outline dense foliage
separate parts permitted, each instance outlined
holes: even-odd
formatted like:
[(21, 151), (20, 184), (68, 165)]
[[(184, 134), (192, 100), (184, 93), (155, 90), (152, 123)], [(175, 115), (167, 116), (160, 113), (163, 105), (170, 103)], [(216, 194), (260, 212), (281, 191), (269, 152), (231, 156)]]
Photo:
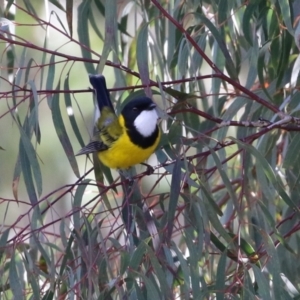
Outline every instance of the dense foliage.
[[(170, 1), (101, 1), (97, 0), (8, 1), (1, 9), (1, 71), (0, 116), (1, 127), (0, 154), (1, 166), (0, 192), (2, 222), (0, 232), (0, 299), (154, 299), (300, 299), (300, 280), (300, 210), (299, 107), (298, 75), (300, 70), (299, 41), (299, 25), (300, 6), (297, 1), (279, 0), (259, 1), (200, 0)], [(104, 73), (118, 112), (123, 102), (142, 92), (154, 99), (160, 107), (161, 127), (164, 133), (153, 164), (153, 174), (149, 176), (146, 169), (131, 170), (132, 181), (99, 165), (96, 158), (75, 157), (76, 152), (89, 140), (89, 118), (94, 106), (88, 79), (89, 74)], [(67, 205), (62, 212), (58, 205), (63, 201)], [(59, 174), (66, 171), (68, 175), (63, 180)]]

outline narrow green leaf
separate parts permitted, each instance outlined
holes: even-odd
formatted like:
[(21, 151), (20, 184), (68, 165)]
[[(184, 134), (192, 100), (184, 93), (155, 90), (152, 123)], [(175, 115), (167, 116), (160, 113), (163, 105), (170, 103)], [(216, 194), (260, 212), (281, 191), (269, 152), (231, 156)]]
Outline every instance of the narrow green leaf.
[[(24, 173), (24, 180), (28, 183), (27, 191), (31, 190), (32, 194), (31, 195), (33, 200), (32, 204), (36, 203), (37, 200), (35, 195), (34, 188), (31, 171), (32, 170), (34, 177), (38, 194), (41, 195), (42, 191), (42, 176), (36, 153), (36, 151), (31, 143), (30, 138), (32, 135), (32, 125), (36, 120), (34, 113), (29, 116), (30, 117), (25, 119), (23, 127), (19, 126), (20, 136), (20, 166), (18, 161), (15, 169), (14, 180), (18, 178), (21, 170), (27, 174), (26, 177)], [(21, 169), (18, 168), (22, 165)]]
[(14, 0), (8, 0), (5, 8), (4, 15), (6, 16), (9, 12), (9, 10), (11, 6), (14, 2)]
[(31, 166), (30, 161), (27, 155), (27, 152), (23, 143), (21, 141), (19, 147), (20, 163), (24, 179), (24, 181), (29, 198), (32, 205), (33, 206), (37, 205), (38, 201), (38, 197), (37, 197), (35, 189), (31, 170)]
[(287, 150), (283, 164), (283, 168), (288, 169), (293, 168), (294, 165), (295, 167), (295, 161), (299, 161), (300, 153), (299, 148), (300, 150), (300, 140), (298, 135), (294, 135), (291, 141)]
[(226, 266), (226, 252), (223, 252), (220, 258), (217, 269), (216, 275), (216, 286), (215, 284), (216, 292), (216, 298), (217, 300), (221, 300), (225, 299), (225, 280), (226, 276), (225, 272)]
[(159, 163), (164, 164), (168, 159), (168, 157), (164, 151), (160, 149), (157, 149), (155, 153), (157, 158), (159, 162)]
[(33, 173), (37, 191), (39, 196), (42, 194), (42, 175), (37, 155), (36, 151), (31, 142), (32, 132), (34, 131), (36, 132), (37, 140), (38, 140), (40, 136), (39, 123), (36, 127), (35, 121), (36, 123), (36, 118), (34, 113), (30, 114), (29, 118), (25, 120), (24, 125), (24, 131), (22, 127), (19, 127), (21, 138), (21, 140), (25, 150), (30, 163), (30, 167), (31, 167)]
[(30, 73), (33, 67), (32, 65), (36, 64), (35, 63), (34, 59), (32, 58), (30, 58), (27, 64), (25, 72), (24, 81), (26, 84), (29, 80)]
[(181, 284), (182, 278), (176, 276), (175, 272), (173, 271), (177, 272), (179, 263), (175, 253), (174, 250), (173, 252), (169, 246), (170, 245), (163, 245), (163, 252), (166, 262), (167, 267), (168, 268), (164, 269), (166, 274), (166, 280), (169, 287), (174, 287)]
[(252, 281), (252, 279), (250, 275), (248, 270), (245, 269), (244, 271), (245, 275), (244, 273), (243, 290), (243, 300), (251, 300), (255, 299), (255, 295), (256, 293), (253, 286)]
[[(39, 85), (40, 89), (44, 88), (44, 76), (45, 72), (49, 72), (46, 68), (42, 68), (40, 72)], [(44, 52), (43, 50), (41, 60), (41, 65), (45, 65), (46, 63), (46, 58), (47, 60), (47, 64), (49, 63), (48, 56), (45, 50)], [(44, 39), (43, 47), (46, 49), (48, 48), (48, 43), (47, 45), (48, 39), (47, 34)], [(50, 105), (51, 100), (48, 100), (52, 98), (50, 97), (52, 96), (48, 97), (48, 93), (47, 93), (47, 102), (49, 107)], [(47, 87), (47, 82), (48, 78), (47, 76), (46, 85), (46, 89)], [(51, 64), (48, 68), (48, 69), (52, 67)]]
[[(18, 59), (18, 64), (19, 68), (17, 73), (15, 77), (14, 78), (14, 82), (17, 87), (14, 88), (17, 90), (19, 90), (19, 86), (22, 86), (22, 79), (24, 71), (24, 67), (25, 67), (27, 51), (26, 47), (24, 47), (22, 51), (21, 55)], [(12, 52), (12, 49), (11, 50)], [(28, 65), (27, 66), (28, 68)], [(27, 68), (26, 69), (27, 71)]]
[(140, 284), (138, 284), (135, 280), (134, 282), (134, 286), (136, 293), (136, 297), (132, 298), (134, 299), (145, 300), (145, 299), (142, 288), (141, 288)]
[(260, 263), (258, 259), (259, 259), (259, 257), (255, 250), (250, 243), (247, 242), (244, 238), (240, 238), (240, 246), (242, 251), (246, 254), (249, 259), (251, 263), (257, 263), (255, 264), (259, 267), (261, 267)]
[(289, 67), (290, 63), (291, 54), (291, 50), (294, 45), (293, 43), (294, 41), (291, 35), (286, 31), (284, 31), (281, 37), (281, 45), (280, 50), (281, 48), (280, 58), (279, 62), (277, 66), (276, 73), (277, 78), (276, 83), (276, 87), (281, 88), (283, 83), (284, 85), (286, 82), (284, 78), (286, 75), (286, 69)]
[(67, 226), (66, 223), (66, 219), (62, 218), (59, 225), (59, 232), (61, 239), (61, 240), (63, 247), (67, 247), (68, 242), (68, 238), (66, 234), (66, 230)]
[(7, 64), (6, 65), (7, 71), (9, 75), (13, 75), (13, 71), (12, 71), (14, 68), (16, 57), (16, 55), (15, 50), (13, 45), (10, 45), (6, 51), (6, 60)]
[(99, 64), (97, 68), (97, 72), (101, 74), (103, 73), (104, 67), (109, 55), (110, 52), (113, 48), (117, 53), (116, 44), (116, 40), (114, 40), (118, 37), (117, 30), (117, 0), (112, 0), (108, 1), (105, 1), (105, 35), (104, 46), (102, 51), (101, 58)]
[[(297, 58), (294, 63), (291, 73), (291, 86), (293, 89), (297, 85), (297, 81), (299, 77), (300, 69), (300, 56), (297, 56)], [(298, 23), (299, 29), (300, 31), (300, 23)], [(297, 92), (295, 92), (292, 99), (293, 99), (296, 93)], [(300, 44), (298, 48), (300, 49)], [(297, 107), (298, 109), (300, 108), (298, 107)], [(299, 41), (300, 43), (300, 38)], [(298, 96), (297, 99), (298, 101)]]
[(35, 276), (35, 274), (34, 273), (31, 273), (27, 274), (28, 278), (28, 282), (30, 286), (31, 290), (32, 288), (33, 299), (40, 299), (40, 286), (38, 280), (39, 282), (39, 276)]
[[(99, 24), (98, 19), (96, 20), (94, 16), (94, 14), (90, 14), (89, 16), (89, 20), (92, 27), (95, 32), (101, 41), (104, 41), (104, 37), (102, 33), (99, 28)], [(96, 7), (98, 3), (102, 3), (98, 1), (96, 1)]]
[(157, 289), (155, 283), (156, 282), (153, 282), (144, 275), (142, 274), (140, 274), (140, 276), (142, 279), (145, 285), (147, 296), (147, 300), (160, 299), (162, 298), (160, 293)]
[(88, 73), (92, 74), (96, 73), (95, 69), (91, 63), (86, 61), (88, 61), (92, 60), (92, 56), (90, 51), (87, 49), (90, 49), (89, 30), (89, 16), (91, 13), (90, 8), (91, 10), (91, 0), (84, 0), (78, 7), (78, 18), (77, 31), (79, 40), (81, 44), (84, 44), (81, 48), (82, 57), (86, 59), (84, 63), (86, 69)]
[[(226, 110), (222, 116), (222, 120), (225, 121), (231, 121), (236, 115), (240, 110), (241, 108), (245, 107), (248, 102), (249, 104), (249, 100), (248, 100), (244, 97), (237, 97), (226, 109)], [(220, 129), (218, 132), (218, 140), (225, 140), (223, 139), (227, 136), (228, 128), (230, 127), (226, 126), (224, 128), (220, 128)]]
[[(215, 63), (221, 70), (223, 65), (226, 65), (226, 69), (231, 78), (237, 81), (239, 81), (234, 64), (225, 42), (225, 37), (221, 35), (219, 31), (213, 23), (207, 18), (203, 15), (201, 15), (197, 14), (197, 15), (209, 30), (215, 39), (214, 52), (217, 54), (214, 60)], [(220, 62), (222, 64), (219, 66)], [(224, 2), (228, 2), (226, 1), (221, 1)]]
[(243, 16), (243, 21), (242, 25), (243, 33), (247, 41), (250, 45), (251, 46), (253, 46), (253, 38), (252, 21), (252, 17), (255, 12), (257, 8), (257, 4), (255, 3), (251, 3), (247, 5)]
[(218, 7), (218, 25), (220, 26), (225, 25), (222, 23), (226, 22), (227, 18), (228, 8), (228, 1), (220, 1)]
[[(273, 216), (272, 215), (268, 208), (263, 201), (261, 201), (258, 203), (261, 209), (263, 214), (262, 219), (265, 222), (263, 223), (268, 223), (268, 224), (271, 228), (275, 229), (276, 223)], [(261, 239), (260, 237), (259, 239)]]
[(286, 291), (289, 295), (291, 299), (299, 299), (300, 295), (300, 293), (295, 286), (287, 277), (284, 273), (281, 273), (280, 275), (282, 280), (284, 284), (284, 287)]
[(222, 252), (226, 252), (227, 256), (231, 259), (235, 261), (237, 261), (237, 257), (235, 253), (228, 249), (228, 246), (225, 246), (219, 238), (212, 232), (210, 232), (210, 238), (212, 243)]
[(249, 53), (248, 56), (250, 57), (248, 74), (247, 75), (247, 80), (245, 86), (246, 88), (251, 89), (254, 83), (257, 79), (258, 74), (257, 69), (257, 63), (259, 50), (258, 47), (258, 41), (256, 38), (253, 43), (253, 47), (249, 49)]
[(272, 299), (270, 293), (270, 285), (265, 275), (262, 270), (260, 270), (257, 266), (253, 265), (252, 267), (255, 277), (256, 284), (258, 285), (258, 291), (260, 298), (266, 300), (270, 300)]
[(219, 219), (216, 213), (215, 207), (216, 205), (213, 200), (213, 197), (212, 199), (205, 188), (206, 191), (202, 194), (201, 198), (206, 200), (205, 201), (204, 203), (207, 211), (208, 217), (210, 222), (217, 232), (225, 239), (228, 244), (230, 244), (232, 243), (232, 239), (224, 228)]
[[(46, 85), (46, 90), (51, 91), (53, 88), (54, 79), (55, 75), (55, 55), (51, 55), (49, 63), (49, 68), (47, 76)], [(51, 110), (52, 104), (52, 94), (48, 93), (47, 94), (47, 101), (50, 108)], [(45, 42), (46, 44), (46, 41)]]
[[(192, 55), (192, 62), (194, 66), (194, 68), (201, 69), (203, 61), (203, 60), (202, 56), (196, 51), (194, 51), (194, 53)], [(208, 39), (206, 34), (202, 34), (198, 39), (197, 44), (201, 49), (206, 49)], [(202, 95), (202, 97), (207, 93), (202, 93), (200, 90), (200, 94)], [(200, 81), (199, 84), (201, 84)]]
[(36, 86), (34, 81), (30, 80), (29, 79), (28, 83), (30, 86), (33, 96), (33, 100), (34, 100), (31, 106), (31, 108), (32, 108), (30, 112), (31, 114), (30, 118), (30, 122), (33, 125), (29, 124), (29, 128), (33, 128), (34, 131), (36, 136), (37, 142), (40, 143), (41, 137), (40, 129), (39, 124), (39, 101)]
[(66, 269), (67, 263), (69, 261), (73, 261), (74, 257), (73, 256), (73, 252), (72, 248), (74, 240), (74, 235), (71, 234), (66, 248), (65, 251), (61, 264), (59, 274), (61, 276), (63, 275)]
[(269, 182), (267, 175), (266, 175), (264, 167), (260, 164), (256, 164), (256, 173), (259, 184), (262, 188), (262, 193), (264, 194), (265, 198), (266, 199), (272, 203), (274, 198), (275, 198), (276, 192), (273, 185)]
[(199, 262), (202, 255), (201, 256), (202, 249), (198, 249), (198, 245), (194, 243), (194, 239), (196, 238), (194, 232), (194, 228), (190, 227), (191, 228), (187, 227), (186, 229), (185, 227), (185, 241), (188, 249), (189, 255), (190, 280), (192, 289), (195, 294), (200, 296), (201, 292), (201, 290), (199, 285), (200, 279), (200, 273)]
[[(218, 100), (220, 92), (221, 83), (221, 79), (219, 78), (212, 78), (212, 85), (211, 89), (213, 105), (213, 110), (214, 116), (219, 116), (218, 111), (219, 113), (218, 106)], [(225, 62), (225, 58), (217, 44), (216, 40), (214, 43), (213, 50), (213, 62), (220, 70), (224, 70)]]
[(16, 200), (18, 199), (18, 187), (22, 170), (20, 154), (20, 152), (19, 152), (16, 163), (14, 170), (13, 178), (12, 183), (12, 189), (13, 195)]
[(290, 8), (290, 4), (291, 6), (292, 4), (290, 1), (286, 0), (279, 0), (278, 3), (280, 7), (282, 14), (284, 22), (289, 32), (293, 37), (294, 35), (294, 31), (293, 26), (291, 21), (292, 19)]
[[(228, 73), (231, 78), (238, 82), (240, 81), (236, 72), (236, 68), (235, 67), (227, 46), (225, 42), (226, 38), (226, 36), (222, 37), (220, 33), (216, 27), (211, 23), (209, 19), (205, 18), (205, 24), (209, 29), (212, 33), (223, 55), (218, 55), (218, 60), (214, 60), (219, 64), (215, 64), (218, 66), (220, 65), (222, 68), (223, 64), (224, 64)], [(204, 19), (203, 15), (202, 17), (201, 16), (202, 20)]]
[(190, 269), (187, 261), (184, 257), (182, 253), (172, 241), (172, 248), (175, 252), (179, 261), (179, 264), (178, 268), (177, 277), (183, 278), (183, 286), (185, 287), (184, 289), (186, 292), (186, 297), (183, 299), (188, 299), (189, 293), (190, 283), (189, 285), (190, 279)]
[(268, 162), (262, 155), (259, 151), (252, 146), (244, 143), (239, 140), (232, 137), (227, 137), (237, 143), (238, 145), (246, 150), (254, 156), (257, 160), (257, 165), (258, 163), (260, 167), (262, 167), (268, 179), (273, 185), (280, 196), (291, 208), (295, 208), (298, 206), (294, 202), (289, 196), (283, 187), (280, 177), (275, 175), (275, 174), (272, 168)]
[[(75, 175), (78, 177), (80, 177), (79, 171), (76, 159), (75, 158), (73, 149), (66, 130), (65, 127), (61, 113), (61, 111), (59, 103), (59, 93), (55, 93), (52, 99), (52, 109), (51, 109), (54, 126), (59, 139), (63, 147), (67, 157)], [(57, 90), (59, 90), (60, 84), (59, 82), (56, 89)]]
[(58, 0), (49, 0), (49, 2), (53, 4), (55, 6), (61, 10), (65, 12), (65, 9)]
[(211, 149), (210, 148), (210, 152), (215, 162), (220, 175), (225, 186), (230, 196), (231, 200), (232, 200), (237, 211), (239, 212), (239, 205), (238, 200), (234, 191), (232, 187), (232, 185), (228, 177), (227, 172), (225, 172), (220, 160), (216, 153), (216, 152)]
[(64, 22), (65, 20), (62, 21), (59, 14), (57, 14), (54, 10), (53, 14), (56, 16), (57, 20), (59, 23), (61, 27), (64, 31), (67, 36), (69, 33), (67, 29), (66, 30)]
[(157, 258), (155, 253), (153, 251), (148, 245), (147, 247), (147, 255), (149, 255), (151, 262), (151, 264), (160, 286), (160, 291), (165, 295), (166, 299), (169, 297), (170, 297), (170, 290), (168, 284), (166, 280), (166, 275), (163, 270)]
[(141, 261), (145, 253), (147, 248), (145, 242), (141, 242), (138, 246), (134, 252), (132, 256), (129, 264), (130, 270), (137, 271), (138, 271), (139, 267), (141, 263)]
[(195, 248), (196, 246), (199, 256), (204, 246), (204, 239), (205, 231), (209, 226), (209, 221), (206, 214), (206, 217), (205, 215), (204, 205), (202, 205), (201, 200), (196, 194), (192, 197), (191, 206), (191, 210), (189, 213), (194, 230), (196, 230), (197, 234), (197, 236), (195, 240), (194, 241), (194, 246)]
[(83, 225), (81, 229), (82, 235), (82, 239), (86, 245), (89, 245), (89, 247), (87, 251), (89, 257), (93, 257), (93, 250), (98, 244), (97, 240), (98, 234), (98, 228), (96, 227), (92, 228), (91, 223), (93, 221), (93, 217), (91, 215), (88, 220), (84, 214), (82, 214), (82, 219), (84, 223), (84, 227)]
[[(299, 50), (300, 48), (300, 38), (299, 40), (300, 34), (300, 24), (298, 21), (297, 24), (295, 26), (295, 30), (294, 37), (295, 43), (298, 48)], [(297, 56), (297, 60), (299, 60), (299, 56)], [(292, 74), (292, 78), (296, 75)]]
[(272, 98), (269, 92), (268, 93), (268, 89), (265, 88), (265, 85), (268, 84), (267, 79), (264, 75), (265, 69), (265, 63), (264, 63), (266, 54), (267, 55), (269, 55), (269, 52), (270, 42), (266, 42), (259, 50), (259, 56), (257, 62), (257, 69), (259, 81), (262, 88), (262, 89), (267, 97), (272, 101)]
[[(28, 11), (29, 12), (35, 16), (37, 16), (38, 17), (39, 15), (36, 11), (34, 6), (33, 6), (31, 1), (29, 0), (24, 0), (24, 5), (25, 3), (26, 8)], [(40, 20), (39, 23), (41, 24)]]
[(73, 216), (74, 228), (78, 231), (80, 231), (81, 225), (81, 206), (84, 194), (89, 182), (92, 181), (89, 179), (84, 179), (77, 188), (74, 197), (73, 209), (74, 211)]
[[(170, 22), (168, 25), (167, 29), (168, 31), (168, 36), (167, 61), (168, 66), (169, 68), (172, 66), (170, 66), (173, 59), (175, 48), (176, 50), (176, 30), (177, 30), (174, 24)], [(180, 11), (176, 8), (173, 12), (173, 18), (174, 16), (175, 20), (178, 15), (178, 11)], [(168, 3), (171, 5), (174, 3), (170, 2)]]
[(130, 262), (130, 254), (128, 252), (122, 251), (120, 253), (120, 275), (124, 274), (126, 272)]
[(182, 124), (179, 122), (174, 122), (169, 128), (169, 132), (167, 133), (168, 141), (169, 144), (174, 145), (177, 143), (178, 143), (178, 135), (181, 134), (182, 130)]
[(105, 7), (101, 1), (95, 1), (95, 4), (98, 10), (103, 17), (105, 17)]
[(179, 48), (178, 58), (178, 62), (177, 63), (178, 69), (181, 74), (181, 76), (185, 76), (185, 75), (187, 72), (188, 65), (188, 61), (190, 54), (189, 48), (188, 48), (186, 39), (184, 38), (182, 38)]
[(215, 201), (212, 195), (207, 186), (205, 186), (200, 180), (201, 191), (200, 193), (204, 195), (205, 195), (205, 197), (215, 212), (216, 213), (220, 216), (224, 215), (223, 214), (223, 213), (218, 206)]
[[(81, 147), (84, 147), (85, 145), (85, 144), (80, 133), (80, 131), (75, 118), (73, 111), (72, 103), (70, 94), (69, 93), (65, 93), (64, 96), (65, 104), (68, 112), (69, 110), (73, 112), (68, 113), (68, 116), (74, 133)], [(64, 90), (70, 91), (69, 82), (69, 76), (67, 76), (64, 82)]]
[(53, 293), (52, 289), (51, 289), (47, 290), (47, 291), (42, 299), (43, 300), (50, 300), (54, 299), (54, 291)]
[(140, 27), (140, 30), (138, 34), (137, 41), (136, 52), (136, 56), (138, 68), (141, 78), (142, 83), (145, 85), (149, 85), (150, 78), (149, 77), (148, 55), (148, 25), (144, 23), (142, 23)]
[(180, 159), (177, 159), (175, 162), (172, 174), (171, 188), (170, 193), (170, 198), (168, 211), (167, 220), (167, 241), (171, 240), (174, 224), (175, 216), (177, 205), (179, 199), (181, 187), (181, 171), (182, 163)]
[[(121, 23), (118, 23), (118, 30), (122, 33), (130, 37), (132, 37), (127, 31), (127, 29), (126, 24), (122, 24), (124, 23), (123, 19), (128, 17), (126, 15), (121, 18)], [(95, 1), (94, 3), (102, 16), (105, 17), (106, 14), (105, 11), (106, 10), (104, 6), (101, 2), (102, 1)], [(102, 35), (101, 36), (99, 29), (95, 30), (97, 34), (101, 39), (102, 40), (103, 40)], [(95, 25), (94, 27), (92, 23), (93, 28), (95, 29), (96, 27)], [(93, 20), (95, 19), (91, 16), (93, 19)], [(91, 19), (90, 20), (91, 22)]]
[(73, 20), (73, 0), (66, 0), (66, 16), (69, 29), (70, 35), (72, 38), (73, 34), (73, 24), (72, 26)]
[(25, 275), (23, 274), (19, 274), (17, 268), (17, 264), (16, 259), (19, 259), (15, 256), (18, 255), (14, 252), (12, 255), (11, 260), (9, 266), (9, 282), (12, 292), (14, 296), (14, 299), (24, 299), (23, 294), (23, 278), (20, 278), (20, 275)]
[(278, 256), (277, 250), (276, 250), (273, 242), (269, 235), (267, 234), (263, 231), (261, 231), (262, 238), (263, 238), (266, 250), (269, 256), (267, 267), (269, 271), (272, 276), (273, 281), (272, 285), (273, 289), (273, 299), (276, 300), (285, 299), (282, 294), (281, 291), (283, 287), (282, 281), (280, 277), (281, 269), (280, 262)]
[(42, 257), (45, 262), (46, 266), (47, 264), (47, 269), (49, 270), (53, 269), (54, 264), (54, 260), (51, 257), (47, 252), (49, 250), (53, 253), (52, 249), (49, 247), (48, 246), (46, 251), (46, 247), (42, 243), (42, 239), (38, 234), (34, 233), (33, 232), (32, 236), (34, 243), (37, 248), (40, 252)]
[(7, 240), (9, 235), (10, 229), (11, 228), (8, 228), (2, 232), (0, 238), (0, 261), (2, 261), (2, 257), (5, 252), (5, 246), (7, 246)]

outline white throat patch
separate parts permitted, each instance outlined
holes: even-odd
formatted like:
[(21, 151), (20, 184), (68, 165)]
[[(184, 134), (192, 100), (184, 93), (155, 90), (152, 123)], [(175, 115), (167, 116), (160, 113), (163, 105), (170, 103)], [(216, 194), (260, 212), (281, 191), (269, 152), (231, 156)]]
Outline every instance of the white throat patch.
[(145, 110), (140, 113), (136, 118), (134, 122), (134, 125), (136, 129), (142, 136), (147, 137), (151, 136), (151, 134), (155, 131), (157, 123), (158, 116), (156, 111), (154, 108), (151, 110)]

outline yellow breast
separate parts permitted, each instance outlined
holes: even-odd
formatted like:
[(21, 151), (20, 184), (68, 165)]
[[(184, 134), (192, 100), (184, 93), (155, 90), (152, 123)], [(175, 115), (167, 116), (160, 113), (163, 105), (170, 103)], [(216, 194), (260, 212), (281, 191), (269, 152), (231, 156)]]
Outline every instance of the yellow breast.
[(104, 151), (98, 152), (98, 156), (102, 163), (110, 168), (125, 169), (140, 163), (148, 159), (155, 150), (159, 142), (160, 138), (160, 132), (158, 138), (154, 145), (146, 149), (144, 149), (132, 143), (129, 138), (127, 134), (122, 134), (117, 141), (113, 143), (109, 149)]

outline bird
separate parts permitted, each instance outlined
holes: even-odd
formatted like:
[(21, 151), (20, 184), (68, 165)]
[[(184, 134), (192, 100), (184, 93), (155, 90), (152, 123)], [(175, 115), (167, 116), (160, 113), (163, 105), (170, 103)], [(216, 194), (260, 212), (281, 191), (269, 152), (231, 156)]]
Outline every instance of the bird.
[(151, 98), (144, 96), (136, 97), (125, 104), (119, 116), (116, 115), (113, 105), (110, 99), (109, 91), (107, 89), (105, 77), (100, 73), (95, 75), (89, 75), (90, 82), (96, 94), (96, 99), (100, 112), (100, 116), (96, 124), (96, 134), (91, 142), (90, 142), (77, 153), (77, 155), (90, 154), (96, 152), (99, 159), (104, 165), (112, 169), (127, 169), (135, 165), (140, 164), (147, 160), (156, 149), (159, 143), (161, 136), (161, 131), (158, 125), (158, 115), (156, 109), (156, 105)]

